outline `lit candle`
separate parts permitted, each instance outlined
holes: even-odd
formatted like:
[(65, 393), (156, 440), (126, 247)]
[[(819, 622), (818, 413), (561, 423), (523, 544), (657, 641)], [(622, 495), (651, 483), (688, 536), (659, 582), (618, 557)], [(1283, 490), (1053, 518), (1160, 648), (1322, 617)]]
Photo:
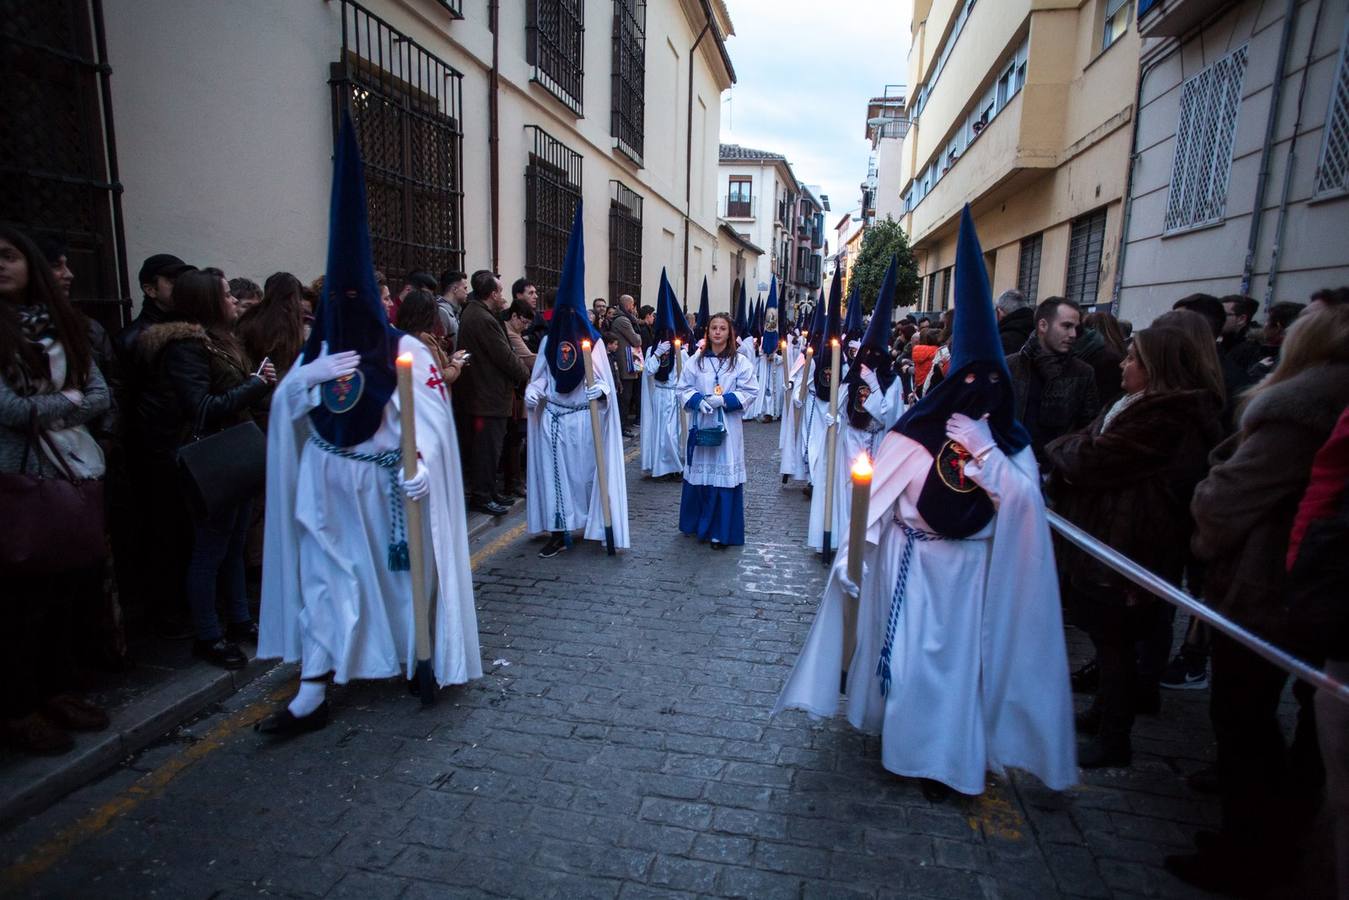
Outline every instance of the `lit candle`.
[[(425, 580), (422, 516), (421, 503), (405, 496), (404, 501), (409, 563), (413, 594), (415, 648), (422, 702), (427, 705), (434, 699), (433, 686), (421, 673), (430, 669), (431, 647), (428, 587)], [(418, 460), (413, 383), (412, 379), (414, 359), (412, 353), (402, 353), (395, 359), (399, 400), (401, 456), (404, 478), (411, 479), (417, 474)]]
[[(590, 399), (589, 406), (596, 466), (596, 473), (605, 528), (607, 553), (612, 556), (616, 553), (607, 484), (604, 449), (598, 404), (598, 399)], [(591, 352), (593, 343), (588, 339), (583, 339), (581, 343), (584, 362), (586, 387), (591, 388), (594, 384), (594, 366)]]
[(850, 542), (847, 566), (848, 578), (855, 584), (860, 584), (862, 573), (863, 554), (869, 509), (870, 490), (873, 476), (873, 465), (866, 452), (862, 451), (854, 461), (851, 470), (851, 476), (853, 489), (850, 519)]
[(814, 350), (813, 346), (807, 346), (805, 353), (805, 358), (801, 370), (801, 382), (799, 390), (798, 399), (803, 402), (806, 396), (809, 372), (813, 358)]

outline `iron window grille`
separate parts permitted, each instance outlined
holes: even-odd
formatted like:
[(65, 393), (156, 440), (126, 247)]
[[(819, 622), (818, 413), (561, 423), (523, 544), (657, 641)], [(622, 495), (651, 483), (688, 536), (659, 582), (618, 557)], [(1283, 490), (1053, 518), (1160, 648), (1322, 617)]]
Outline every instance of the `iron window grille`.
[(1072, 220), (1068, 256), (1066, 298), (1080, 306), (1089, 306), (1095, 304), (1098, 290), (1106, 224), (1106, 212), (1103, 208)]
[(925, 307), (925, 311), (934, 311), (937, 307), (937, 297), (938, 275), (937, 271), (929, 274), (927, 281), (927, 303)]
[(1017, 288), (1031, 304), (1037, 303), (1042, 243), (1042, 234), (1035, 234), (1022, 239), (1019, 246), (1019, 260)]
[(541, 295), (558, 288), (574, 215), (581, 198), (582, 157), (536, 126), (527, 126), (533, 143), (525, 171), (526, 189), (526, 275), (538, 288)]
[(1323, 133), (1323, 143), (1316, 176), (1315, 195), (1320, 196), (1349, 191), (1349, 22), (1347, 25), (1341, 48)]
[(527, 26), (527, 60), (534, 67), (532, 78), (579, 116), (583, 108), (583, 70), (584, 0), (529, 0)]
[(644, 148), (644, 109), (646, 0), (614, 0), (611, 91), (612, 89), (611, 130), (615, 148), (638, 164), (642, 164)]
[(940, 272), (941, 277), (939, 303), (936, 309), (943, 311), (950, 307), (950, 301), (952, 274), (952, 267), (947, 267)]
[(642, 224), (643, 198), (618, 181), (610, 181), (610, 297), (613, 301), (625, 294), (630, 295), (641, 304)]
[(1163, 232), (1170, 232), (1220, 221), (1224, 216), (1232, 159), (1232, 145), (1238, 117), (1247, 58), (1247, 47), (1243, 46), (1185, 81), (1182, 85), (1179, 122), (1176, 133), (1173, 166)]
[(46, 3), (2, 3), (4, 14), (0, 19), (0, 107), (5, 111), (6, 125), (0, 134), (0, 221), (36, 237), (59, 237), (67, 243), (67, 260), (75, 275), (76, 304), (114, 332), (129, 319), (131, 304), (115, 141), (101, 0), (50, 0)]
[(343, 108), (349, 110), (365, 166), (368, 217), (375, 266), (388, 274), (463, 268), (461, 73), (352, 0), (341, 0), (342, 44), (341, 59), (330, 66), (335, 135)]

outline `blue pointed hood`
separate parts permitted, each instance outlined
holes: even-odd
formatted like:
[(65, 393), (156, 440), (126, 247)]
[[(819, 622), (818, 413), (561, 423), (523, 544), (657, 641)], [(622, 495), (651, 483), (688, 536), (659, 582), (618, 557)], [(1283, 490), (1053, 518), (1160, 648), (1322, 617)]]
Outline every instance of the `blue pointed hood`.
[(829, 388), (831, 353), (831, 341), (840, 338), (842, 325), (841, 318), (842, 280), (837, 273), (831, 283), (828, 303), (821, 305), (823, 314), (820, 319), (820, 327), (814, 343), (816, 364), (814, 378), (817, 397), (827, 397)]
[(761, 341), (763, 336), (763, 325), (764, 321), (765, 301), (761, 295), (756, 301), (754, 308), (754, 317), (751, 326), (751, 333), (753, 337)]
[(548, 333), (545, 357), (558, 392), (564, 394), (573, 391), (584, 379), (584, 362), (581, 357), (583, 340), (590, 340), (594, 344), (601, 340), (601, 334), (590, 322), (585, 305), (584, 290), (584, 246), (582, 230), (583, 214), (582, 202), (578, 200)]
[(919, 512), (934, 530), (948, 537), (967, 537), (982, 528), (995, 512), (991, 501), (983, 490), (972, 485), (961, 473), (959, 454), (945, 436), (946, 421), (957, 411), (975, 419), (987, 415), (991, 432), (1000, 449), (1010, 456), (1029, 444), (1029, 435), (1016, 417), (1010, 377), (1000, 341), (983, 255), (967, 204), (962, 212), (955, 265), (955, 290), (950, 367), (945, 377), (904, 414), (893, 429), (923, 445), (935, 459), (918, 502)]
[(693, 338), (694, 342), (704, 339), (706, 335), (706, 331), (710, 318), (710, 307), (708, 283), (705, 275), (702, 286), (700, 302), (695, 321), (695, 333)]
[(740, 286), (739, 298), (733, 323), (737, 338), (743, 338), (748, 334), (749, 326), (749, 314), (745, 286), (743, 281)]
[(864, 313), (858, 287), (854, 284), (850, 291), (847, 305), (846, 316), (843, 327), (844, 341), (849, 342), (859, 339), (862, 334), (864, 326)]
[(775, 274), (771, 279), (768, 297), (765, 309), (762, 330), (763, 346), (772, 348), (769, 352), (775, 352), (780, 339), (779, 316), (779, 304), (776, 279)]
[(321, 385), (319, 404), (309, 414), (312, 427), (323, 439), (339, 447), (351, 447), (370, 439), (382, 423), (384, 408), (398, 385), (394, 362), (401, 333), (388, 322), (376, 283), (368, 223), (364, 168), (350, 115), (344, 110), (335, 150), (330, 206), (329, 242), (323, 294), (301, 361), (307, 363), (317, 358), (325, 341), (329, 352), (356, 351), (362, 356), (359, 368), (352, 375)]
[(872, 417), (863, 407), (864, 392), (869, 390), (860, 375), (863, 365), (874, 371), (882, 391), (887, 391), (894, 382), (895, 375), (889, 346), (892, 314), (897, 275), (897, 260), (893, 255), (882, 282), (870, 323), (861, 339), (861, 345), (844, 381), (849, 386), (848, 415), (854, 427), (865, 428), (871, 425)]
[[(669, 283), (665, 269), (663, 267), (657, 301), (654, 328), (654, 338), (656, 343), (678, 339), (687, 344), (691, 336), (685, 316)], [(655, 376), (656, 380), (663, 383), (668, 382), (671, 370), (674, 366), (675, 356), (672, 350), (663, 358), (659, 359)]]

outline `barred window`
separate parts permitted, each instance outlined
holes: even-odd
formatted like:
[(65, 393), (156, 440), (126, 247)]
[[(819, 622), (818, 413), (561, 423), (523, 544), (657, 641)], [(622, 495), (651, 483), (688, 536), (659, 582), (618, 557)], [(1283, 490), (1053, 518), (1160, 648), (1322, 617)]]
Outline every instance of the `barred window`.
[(1031, 304), (1037, 303), (1042, 243), (1042, 234), (1035, 234), (1022, 239), (1020, 245), (1017, 288)]
[(931, 311), (937, 308), (937, 285), (938, 273), (934, 272), (929, 274), (927, 281), (927, 302), (925, 308), (926, 311)]
[(368, 213), (375, 267), (393, 276), (418, 269), (435, 272), (463, 267), (462, 212), (461, 74), (357, 3), (342, 0), (343, 40), (341, 59), (330, 66), (335, 118), (344, 107), (350, 112), (365, 166)]
[(541, 295), (558, 287), (574, 215), (581, 198), (582, 157), (539, 128), (530, 125), (526, 130), (531, 135), (532, 147), (526, 169), (526, 275), (538, 288)]
[(534, 67), (532, 78), (580, 116), (583, 103), (583, 62), (584, 0), (529, 0), (527, 30), (527, 60)]
[(1346, 32), (1343, 40), (1323, 133), (1323, 144), (1317, 171), (1315, 194), (1319, 195), (1343, 192), (1349, 189), (1349, 25), (1346, 25)]
[(642, 226), (643, 198), (618, 181), (610, 181), (610, 271), (609, 296), (612, 302), (626, 293), (641, 303)]
[(950, 306), (952, 271), (952, 267), (947, 267), (941, 271), (940, 293), (937, 306), (935, 308), (936, 311), (943, 311)]
[(1066, 298), (1080, 305), (1091, 305), (1096, 302), (1104, 241), (1107, 211), (1103, 208), (1072, 220), (1068, 258)]
[(642, 161), (644, 142), (644, 84), (646, 0), (614, 0), (611, 131), (615, 148), (640, 165)]
[(1163, 231), (1169, 232), (1219, 221), (1224, 215), (1232, 158), (1232, 145), (1237, 122), (1247, 61), (1247, 47), (1243, 46), (1185, 81), (1182, 86), (1180, 118), (1176, 133), (1173, 167)]

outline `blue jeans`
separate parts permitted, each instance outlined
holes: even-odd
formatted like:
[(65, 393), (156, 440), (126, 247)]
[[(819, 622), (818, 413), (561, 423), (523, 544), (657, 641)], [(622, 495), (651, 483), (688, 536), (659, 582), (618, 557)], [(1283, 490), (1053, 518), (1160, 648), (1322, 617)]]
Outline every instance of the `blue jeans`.
[(197, 640), (214, 642), (222, 638), (223, 632), (217, 613), (217, 591), (223, 593), (226, 615), (231, 623), (248, 622), (251, 617), (245, 593), (245, 569), (244, 548), (251, 517), (251, 501), (246, 501), (238, 506), (194, 521), (194, 543), (187, 569), (186, 592)]

